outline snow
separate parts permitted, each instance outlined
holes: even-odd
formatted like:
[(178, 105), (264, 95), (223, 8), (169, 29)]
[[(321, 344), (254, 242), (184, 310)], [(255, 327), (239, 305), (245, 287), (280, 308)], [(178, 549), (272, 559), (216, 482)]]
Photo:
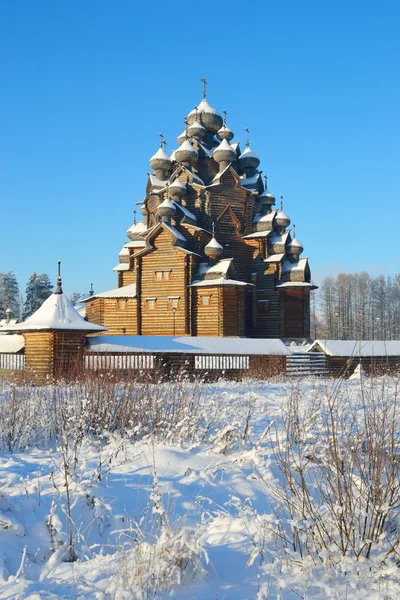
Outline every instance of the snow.
[(266, 230), (262, 231), (257, 231), (251, 234), (244, 236), (243, 235), (243, 239), (250, 239), (254, 238), (267, 237), (270, 235), (271, 231), (272, 230)]
[(199, 337), (149, 336), (99, 336), (88, 338), (88, 350), (95, 352), (176, 352), (212, 354), (236, 354), (287, 355), (291, 353), (282, 341), (278, 339), (227, 338), (213, 337)]
[(161, 223), (161, 224), (163, 228), (170, 232), (176, 239), (186, 243), (186, 239), (174, 226), (167, 224), (164, 222)]
[(277, 254), (271, 255), (264, 259), (263, 262), (268, 263), (281, 262), (281, 261), (285, 256), (285, 254), (283, 253), (279, 253)]
[(251, 284), (236, 280), (228, 279), (222, 277), (215, 279), (209, 279), (202, 281), (194, 281), (191, 287), (203, 287), (223, 285), (247, 286), (251, 286), (254, 284)]
[(208, 243), (205, 247), (221, 250), (223, 250), (223, 248), (221, 244), (219, 244), (219, 243), (214, 236), (213, 236), (209, 243)]
[(202, 277), (208, 274), (221, 274), (226, 275), (232, 263), (233, 257), (228, 259), (223, 259), (219, 260), (216, 264), (211, 265), (207, 262), (200, 263), (197, 271), (195, 277)]
[(121, 263), (117, 265), (113, 268), (113, 271), (126, 271), (130, 269), (130, 264), (128, 263)]
[(7, 319), (0, 319), (0, 329), (6, 327), (11, 324), (15, 324), (19, 321), (18, 320), (17, 318), (12, 318), (8, 321)]
[(172, 162), (171, 161), (170, 157), (168, 156), (164, 150), (160, 147), (156, 153), (151, 157), (150, 162), (154, 160), (155, 159), (161, 159), (167, 162), (168, 163)]
[(308, 259), (306, 258), (302, 258), (297, 261), (293, 262), (289, 261), (284, 261), (284, 262), (282, 266), (282, 271), (285, 273), (299, 272), (303, 274), (307, 265)]
[(197, 107), (190, 112), (188, 116), (192, 116), (197, 114), (197, 112), (204, 112), (212, 114), (217, 115), (222, 118), (219, 112), (215, 109), (211, 107), (207, 100), (203, 98)]
[(321, 348), (323, 352), (330, 356), (338, 356), (349, 357), (353, 356), (368, 357), (373, 357), (400, 356), (400, 341), (380, 341), (376, 340), (372, 341), (342, 340), (316, 340), (312, 345), (310, 350)]
[(175, 152), (175, 154), (180, 151), (183, 150), (187, 152), (189, 152), (195, 156), (198, 154), (196, 150), (189, 141), (190, 140), (185, 140), (181, 145)]
[(239, 159), (242, 158), (248, 157), (255, 158), (258, 160), (259, 160), (259, 158), (251, 149), (249, 145), (248, 148), (247, 146), (241, 155), (240, 155)]
[(147, 229), (146, 225), (141, 221), (142, 222), (138, 222), (130, 227), (127, 231), (128, 238), (131, 235), (140, 235), (144, 233)]
[[(387, 408), (396, 382), (376, 379), (363, 394), (364, 381), (343, 381), (338, 392), (336, 382), (306, 380), (290, 382), (276, 379), (271, 381), (219, 382), (212, 384), (185, 382), (117, 388), (123, 405), (133, 393), (132, 409), (146, 397), (152, 410), (121, 428), (95, 425), (96, 405), (110, 417), (118, 411), (117, 395), (106, 395), (110, 385), (31, 388), (28, 403), (22, 394), (18, 404), (24, 426), (16, 434), (11, 422), (0, 436), (0, 600), (167, 600), (362, 600), (399, 599), (399, 569), (390, 543), (396, 539), (398, 508), (384, 502), (375, 507), (390, 525), (372, 541), (369, 560), (362, 554), (356, 561), (349, 545), (344, 557), (339, 550), (335, 523), (342, 522), (339, 503), (335, 504), (334, 471), (328, 462), (334, 445), (349, 446), (351, 432), (345, 425), (361, 415), (358, 434), (362, 433), (364, 405), (374, 393)], [(351, 406), (350, 417), (335, 432), (335, 445), (327, 442), (325, 411), (331, 397), (335, 399), (335, 409), (343, 417)], [(358, 446), (343, 453), (343, 464), (355, 463), (369, 465), (369, 443), (359, 435)], [(369, 476), (367, 467), (361, 479), (354, 475), (344, 497), (360, 490), (353, 507), (363, 506), (368, 495), (364, 482)], [(0, 385), (1, 409), (10, 408), (24, 390)], [(317, 518), (332, 538), (331, 543), (318, 547)], [(63, 417), (55, 428), (53, 399), (57, 397)], [(158, 431), (145, 429), (158, 408)], [(76, 558), (75, 562), (68, 562), (69, 529)], [(299, 483), (304, 481), (313, 496), (304, 501)], [(381, 486), (374, 481), (372, 490), (379, 496)], [(366, 525), (373, 506), (361, 518)], [(71, 501), (68, 515), (66, 480)], [(353, 532), (360, 525), (357, 509)], [(181, 400), (168, 409), (174, 397)], [(384, 444), (384, 431), (377, 444)]]
[(99, 293), (81, 300), (81, 302), (87, 302), (95, 298), (136, 298), (136, 283), (127, 285), (111, 290)]
[(15, 325), (8, 327), (8, 330), (22, 331), (45, 330), (65, 330), (88, 331), (107, 331), (105, 327), (88, 322), (76, 311), (68, 297), (64, 293), (58, 294), (54, 293), (46, 299), (38, 310), (31, 316), (27, 320)]
[(182, 204), (175, 202), (174, 201), (175, 208), (181, 211), (186, 217), (195, 222), (197, 222), (197, 217), (190, 211), (184, 206)]
[(130, 242), (127, 242), (125, 245), (126, 248), (144, 248), (146, 243), (145, 240), (134, 240)]
[(24, 343), (24, 339), (22, 335), (18, 334), (0, 334), (0, 353), (16, 353), (23, 349), (25, 344)]
[(294, 287), (307, 288), (317, 289), (317, 287), (310, 283), (306, 282), (288, 281), (290, 282), (285, 282), (274, 287), (279, 288), (290, 288)]

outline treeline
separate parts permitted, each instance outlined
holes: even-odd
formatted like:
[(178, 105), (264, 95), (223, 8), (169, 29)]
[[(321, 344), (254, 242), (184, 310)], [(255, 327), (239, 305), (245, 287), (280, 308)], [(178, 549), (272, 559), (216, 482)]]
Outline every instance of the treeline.
[(35, 312), (41, 305), (51, 294), (54, 287), (47, 274), (42, 274), (32, 273), (26, 285), (25, 294), (25, 302), (20, 293), (18, 283), (15, 275), (12, 271), (7, 273), (0, 273), (0, 319), (5, 319), (9, 308), (11, 318), (25, 319)]
[(385, 340), (400, 339), (400, 274), (390, 277), (378, 276), (373, 278), (366, 272), (350, 274), (341, 273), (336, 277), (326, 277), (323, 281), (313, 300), (312, 311), (313, 321), (311, 334), (321, 339), (344, 339)]

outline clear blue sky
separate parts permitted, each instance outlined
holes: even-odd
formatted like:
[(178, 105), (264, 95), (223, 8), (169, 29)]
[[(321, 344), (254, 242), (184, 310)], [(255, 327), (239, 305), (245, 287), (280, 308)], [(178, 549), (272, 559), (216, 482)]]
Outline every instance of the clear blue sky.
[(244, 141), (244, 128), (249, 126), (252, 149), (259, 154), (263, 171), (269, 175), (269, 187), (277, 197), (283, 192), (285, 210), (297, 226), (297, 233), (310, 259), (315, 280), (342, 270), (392, 274), (400, 271), (398, 257), (399, 203), (400, 7), (397, 1), (266, 1), (138, 2), (131, 0), (0, 0), (0, 189), (1, 205), (0, 272), (14, 270), (23, 290), (31, 271), (46, 272), (55, 280), (57, 258), (63, 261), (64, 290), (86, 292), (92, 281), (97, 292), (117, 286), (114, 268), (131, 222), (134, 204), (144, 198), (150, 156), (157, 150), (159, 131), (165, 134), (170, 152), (176, 147), (176, 138), (183, 128), (183, 118), (201, 99), (200, 77), (207, 76), (209, 103), (219, 110), (228, 109), (228, 124), (235, 132), (235, 138)]

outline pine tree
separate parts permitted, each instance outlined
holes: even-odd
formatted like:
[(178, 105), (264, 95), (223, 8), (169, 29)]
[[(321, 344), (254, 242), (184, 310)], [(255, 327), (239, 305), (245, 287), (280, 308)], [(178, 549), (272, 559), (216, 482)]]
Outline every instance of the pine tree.
[(15, 318), (19, 318), (20, 312), (19, 292), (18, 283), (15, 274), (11, 271), (7, 273), (0, 273), (0, 318), (5, 318), (7, 309), (11, 309), (11, 316)]
[(51, 294), (54, 286), (52, 285), (48, 275), (46, 274), (37, 274), (35, 271), (30, 277), (26, 287), (26, 298), (24, 308), (24, 318), (26, 319), (36, 311)]
[(72, 292), (70, 296), (70, 300), (73, 306), (74, 306), (80, 302), (80, 301), (84, 296), (85, 295), (79, 292)]

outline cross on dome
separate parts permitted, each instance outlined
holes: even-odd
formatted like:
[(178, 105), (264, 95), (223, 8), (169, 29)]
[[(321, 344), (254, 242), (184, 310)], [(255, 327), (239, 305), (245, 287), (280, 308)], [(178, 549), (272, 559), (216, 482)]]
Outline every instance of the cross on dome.
[(247, 148), (250, 146), (249, 139), (249, 130), (246, 126), (245, 130), (246, 134), (246, 144), (245, 144)]
[(201, 78), (200, 80), (203, 84), (203, 99), (206, 99), (206, 87), (208, 84), (208, 83), (205, 78)]
[(164, 137), (163, 133), (161, 133), (159, 134), (160, 140), (160, 148), (163, 148)]

